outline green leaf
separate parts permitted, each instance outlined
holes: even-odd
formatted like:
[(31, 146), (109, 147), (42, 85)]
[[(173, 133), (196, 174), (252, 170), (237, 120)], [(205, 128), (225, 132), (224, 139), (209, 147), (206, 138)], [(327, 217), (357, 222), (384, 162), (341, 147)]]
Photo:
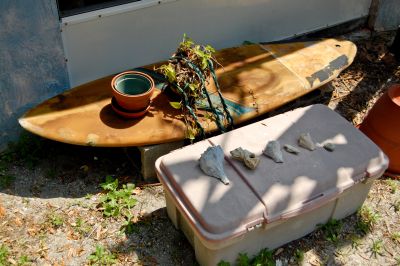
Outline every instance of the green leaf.
[(164, 76), (167, 77), (168, 81), (171, 83), (173, 83), (176, 79), (176, 73), (174, 68), (172, 64), (169, 63), (168, 65), (163, 65), (159, 67), (159, 69)]
[(191, 91), (195, 92), (197, 90), (198, 86), (196, 84), (192, 83), (188, 85), (190, 86), (189, 87)]
[(118, 185), (118, 179), (116, 179), (114, 180), (111, 176), (107, 176), (106, 178), (106, 182), (100, 184), (100, 185), (102, 189), (112, 191), (117, 189)]
[(237, 262), (238, 266), (249, 266), (250, 264), (250, 260), (247, 254), (248, 253), (239, 253), (239, 255), (237, 259)]
[(181, 109), (182, 106), (180, 102), (169, 102), (169, 103), (173, 108), (177, 109)]
[(207, 52), (211, 53), (215, 53), (216, 51), (212, 46), (208, 45), (204, 48), (208, 51)]
[(193, 140), (195, 139), (195, 134), (193, 130), (188, 129), (187, 134), (186, 134), (188, 139)]

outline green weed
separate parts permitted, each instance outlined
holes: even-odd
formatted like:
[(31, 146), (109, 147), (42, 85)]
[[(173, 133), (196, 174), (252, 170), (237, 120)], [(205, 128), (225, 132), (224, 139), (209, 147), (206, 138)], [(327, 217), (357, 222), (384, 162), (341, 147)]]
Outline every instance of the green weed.
[(87, 199), (91, 199), (93, 196), (93, 194), (89, 193), (87, 193), (84, 198)]
[(295, 261), (299, 264), (301, 264), (304, 260), (304, 251), (297, 249), (296, 248), (294, 255)]
[(107, 176), (105, 183), (100, 184), (101, 188), (102, 188), (108, 192), (100, 198), (101, 207), (103, 210), (103, 214), (108, 217), (116, 217), (122, 213), (122, 214), (127, 216), (127, 212), (136, 204), (137, 200), (132, 197), (132, 193), (135, 186), (134, 184), (123, 185), (121, 189), (118, 189), (118, 179), (114, 179), (110, 176)]
[(273, 266), (275, 265), (275, 261), (273, 259), (273, 251), (266, 249), (262, 249), (255, 258), (252, 259), (251, 265), (258, 266), (262, 265), (269, 266)]
[(8, 249), (5, 245), (0, 245), (0, 264), (1, 266), (6, 265), (8, 265), (9, 250)]
[(400, 200), (398, 200), (393, 203), (393, 207), (395, 212), (399, 212), (400, 210)]
[(54, 213), (53, 213), (49, 215), (49, 220), (52, 226), (56, 228), (61, 227), (64, 223), (64, 219), (61, 215)]
[(239, 253), (239, 255), (237, 259), (237, 265), (240, 266), (249, 266), (250, 264), (250, 260), (247, 254), (248, 253)]
[(395, 242), (396, 242), (400, 243), (400, 232), (396, 232), (391, 234), (391, 239)]
[(82, 218), (78, 217), (75, 221), (75, 222), (72, 226), (76, 232), (77, 232), (81, 235), (85, 235), (89, 233), (91, 231), (92, 227), (85, 222)]
[(100, 206), (103, 211), (103, 215), (107, 217), (116, 217), (121, 215), (126, 219), (121, 227), (121, 231), (124, 231), (127, 235), (137, 231), (136, 225), (131, 222), (132, 216), (130, 209), (136, 205), (137, 200), (131, 196), (136, 185), (132, 184), (125, 184), (119, 189), (118, 179), (114, 179), (110, 176), (107, 176), (105, 182), (99, 185), (107, 192), (100, 198)]
[(374, 227), (377, 223), (380, 218), (380, 214), (374, 211), (369, 207), (365, 206), (363, 206), (358, 212), (359, 221), (356, 223), (356, 227), (361, 233), (365, 234), (373, 230)]
[[(247, 254), (248, 253), (239, 253), (238, 257), (236, 261), (237, 265), (244, 266), (275, 266), (275, 261), (273, 258), (273, 251), (271, 251), (267, 249), (261, 249), (257, 255), (250, 259)], [(230, 266), (230, 263), (222, 260), (216, 265), (221, 266)]]
[(88, 258), (89, 264), (92, 265), (111, 265), (116, 263), (117, 262), (116, 255), (111, 252), (103, 247), (104, 246), (97, 245), (96, 248), (95, 252), (92, 253)]
[(351, 243), (352, 248), (354, 249), (358, 249), (362, 242), (362, 239), (358, 236), (354, 234), (355, 235), (353, 235), (350, 237)]
[(396, 181), (389, 179), (388, 181), (387, 179), (385, 183), (390, 187), (391, 191), (392, 194), (396, 193), (397, 189), (398, 189), (398, 185)]
[(383, 241), (381, 240), (374, 240), (371, 247), (372, 256), (373, 254), (376, 259), (377, 255), (382, 255), (383, 251)]
[(319, 227), (322, 231), (325, 237), (325, 239), (335, 244), (339, 241), (338, 240), (343, 225), (341, 221), (334, 219), (330, 219), (327, 223), (323, 225), (319, 225)]
[(29, 258), (27, 257), (29, 256), (24, 255), (22, 256), (18, 259), (17, 265), (19, 266), (23, 266), (29, 263), (30, 262), (31, 262)]
[(130, 235), (128, 234), (136, 233), (140, 230), (139, 229), (136, 223), (133, 223), (132, 220), (133, 216), (129, 214), (124, 218), (126, 218), (121, 227), (121, 231), (126, 232), (124, 233)]

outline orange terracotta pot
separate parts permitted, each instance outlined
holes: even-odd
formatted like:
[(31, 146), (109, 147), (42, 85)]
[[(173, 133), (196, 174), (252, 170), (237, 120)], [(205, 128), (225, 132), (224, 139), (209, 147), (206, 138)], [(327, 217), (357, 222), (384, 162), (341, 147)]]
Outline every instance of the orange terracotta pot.
[(111, 82), (112, 91), (113, 95), (119, 106), (128, 111), (133, 112), (140, 112), (148, 108), (150, 103), (150, 99), (154, 90), (155, 86), (154, 80), (148, 75), (144, 73), (136, 71), (129, 71), (118, 74), (114, 77)]
[(389, 158), (389, 166), (388, 171), (395, 174), (400, 174), (400, 84), (396, 84), (391, 86), (385, 94), (377, 101), (364, 120), (359, 129), (364, 133), (382, 149)]

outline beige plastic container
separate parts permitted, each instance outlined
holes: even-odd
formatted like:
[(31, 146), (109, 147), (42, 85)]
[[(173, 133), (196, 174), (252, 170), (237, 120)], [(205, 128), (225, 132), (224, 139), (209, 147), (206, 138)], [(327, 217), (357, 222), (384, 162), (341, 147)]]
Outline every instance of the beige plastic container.
[[(176, 228), (180, 228), (184, 233), (194, 248), (197, 260), (202, 265), (215, 265), (222, 260), (234, 263), (239, 253), (247, 252), (250, 257), (263, 248), (273, 249), (312, 232), (318, 224), (326, 223), (330, 218), (341, 219), (355, 212), (363, 203), (369, 191), (373, 180), (382, 175), (388, 165), (388, 159), (379, 148), (363, 134), (335, 112), (322, 105), (313, 105), (276, 116), (197, 143), (172, 152), (158, 159), (156, 163), (157, 174), (165, 189), (168, 214)], [(198, 159), (203, 152), (211, 145), (220, 145), (225, 153), (225, 171), (230, 181), (230, 185), (225, 185), (215, 178), (205, 175), (199, 167)], [(283, 151), (284, 163), (275, 163), (261, 153), (269, 140), (279, 140), (282, 146), (287, 143), (299, 148), (301, 154), (295, 155)], [(262, 158), (257, 170), (249, 170), (242, 163), (231, 158), (229, 152), (238, 147), (246, 148)], [(316, 150), (311, 151), (298, 147), (297, 142), (300, 133), (310, 133), (317, 146)], [(321, 147), (326, 141), (336, 144), (336, 148), (332, 153)]]

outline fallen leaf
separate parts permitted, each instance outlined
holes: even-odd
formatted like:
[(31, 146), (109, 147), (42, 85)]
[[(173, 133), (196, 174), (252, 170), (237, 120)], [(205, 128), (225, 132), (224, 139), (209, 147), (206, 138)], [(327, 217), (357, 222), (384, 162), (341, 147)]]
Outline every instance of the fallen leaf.
[(6, 211), (4, 207), (3, 207), (1, 203), (0, 204), (0, 218), (1, 218), (5, 215)]
[(80, 237), (76, 235), (74, 231), (70, 230), (68, 230), (67, 235), (67, 239), (72, 240), (78, 240), (79, 238)]
[(29, 228), (28, 227), (27, 231), (30, 236), (35, 236), (39, 230), (37, 229), (39, 228), (33, 227)]
[(20, 227), (20, 226), (24, 225), (23, 224), (22, 220), (18, 217), (16, 217), (14, 221), (16, 225)]
[(72, 247), (70, 248), (69, 249), (67, 253), (67, 257), (69, 258), (74, 257), (76, 256), (76, 252), (74, 248)]
[(102, 228), (100, 224), (97, 228), (96, 234), (96, 238), (94, 239), (99, 240), (100, 240), (102, 232)]
[(81, 256), (81, 254), (85, 251), (83, 247), (81, 245), (80, 247), (76, 249), (76, 252), (77, 256)]
[(85, 165), (83, 165), (79, 168), (84, 172), (87, 173), (89, 170), (89, 166)]

